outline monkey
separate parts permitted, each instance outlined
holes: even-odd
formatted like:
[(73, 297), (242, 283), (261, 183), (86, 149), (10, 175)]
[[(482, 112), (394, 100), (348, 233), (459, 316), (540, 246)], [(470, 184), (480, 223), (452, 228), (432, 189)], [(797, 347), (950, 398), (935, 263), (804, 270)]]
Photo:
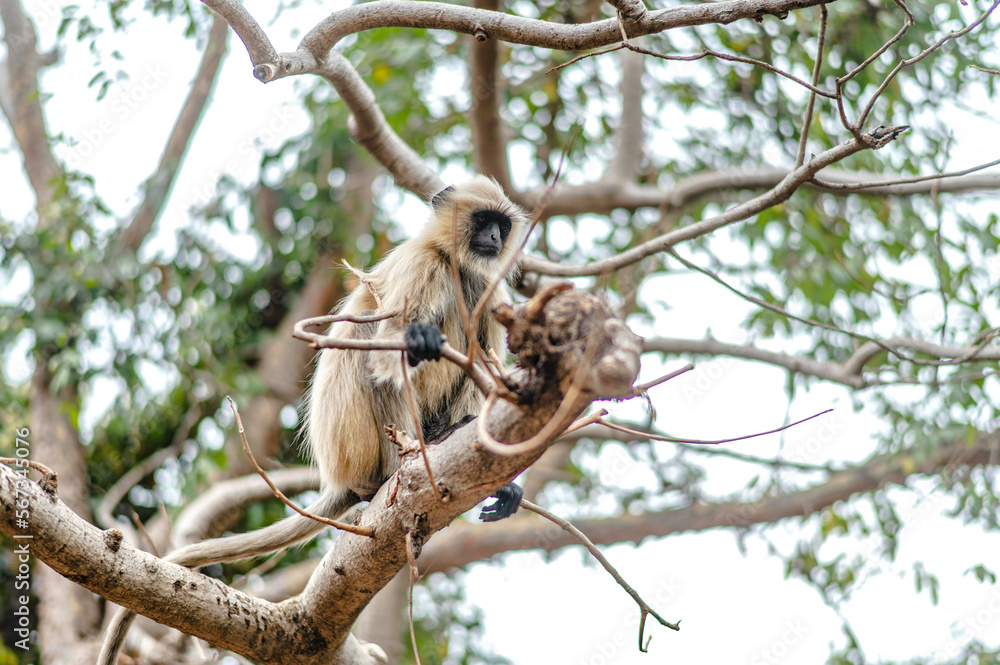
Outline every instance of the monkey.
[[(448, 187), (431, 198), (429, 221), (418, 235), (394, 248), (366, 274), (385, 312), (400, 311), (400, 315), (369, 323), (337, 322), (328, 331), (333, 337), (363, 339), (405, 339), (406, 370), (397, 351), (321, 350), (305, 401), (304, 439), (321, 475), (321, 496), (306, 509), (311, 513), (336, 519), (362, 500), (368, 500), (399, 467), (399, 454), (384, 429), (389, 424), (412, 431), (412, 416), (405, 390), (403, 371), (408, 373), (425, 440), (434, 444), (476, 417), (484, 399), (472, 380), (456, 364), (441, 361), (443, 338), (461, 352), (470, 346), (459, 307), (459, 298), (470, 314), (491, 285), (497, 284), (487, 303), (487, 310), (511, 300), (506, 282), (517, 269), (513, 260), (528, 222), (527, 213), (508, 198), (495, 180), (481, 175), (464, 184)], [(326, 527), (323, 523), (295, 514), (260, 530), (190, 544), (166, 555), (164, 559), (190, 568), (264, 555), (312, 538)], [(114, 665), (135, 613), (122, 608), (110, 623), (98, 662), (102, 665)], [(511, 482), (493, 494), (497, 501), (482, 508), (480, 519), (488, 522), (507, 518), (519, 509), (524, 491)], [(490, 316), (484, 314), (476, 324), (475, 340), (483, 350), (504, 348), (506, 330)], [(360, 283), (338, 308), (340, 314), (363, 315), (380, 309), (376, 297)], [(452, 262), (457, 262), (459, 284), (457, 289)]]

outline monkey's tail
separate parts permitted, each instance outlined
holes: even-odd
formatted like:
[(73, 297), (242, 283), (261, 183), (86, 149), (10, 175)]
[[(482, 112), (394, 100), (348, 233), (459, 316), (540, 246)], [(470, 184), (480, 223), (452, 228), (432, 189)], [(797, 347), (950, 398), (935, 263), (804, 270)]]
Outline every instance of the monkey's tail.
[[(293, 515), (271, 525), (255, 531), (208, 540), (185, 546), (166, 555), (163, 560), (194, 568), (213, 563), (235, 561), (262, 555), (285, 548), (315, 536), (327, 526), (323, 523), (300, 515)], [(136, 619), (136, 613), (123, 607), (117, 611), (108, 627), (98, 660), (98, 665), (115, 665), (129, 629)], [(353, 492), (326, 488), (318, 500), (305, 509), (311, 513), (330, 518), (337, 518), (359, 501)]]

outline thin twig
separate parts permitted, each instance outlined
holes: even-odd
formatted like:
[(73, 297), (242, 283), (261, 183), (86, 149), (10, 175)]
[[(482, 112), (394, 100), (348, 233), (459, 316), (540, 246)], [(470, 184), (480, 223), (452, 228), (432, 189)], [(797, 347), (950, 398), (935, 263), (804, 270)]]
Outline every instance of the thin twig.
[(1000, 164), (1000, 158), (993, 161), (962, 170), (931, 175), (883, 181), (850, 183), (835, 183), (817, 178), (813, 178), (811, 182), (819, 187), (832, 190), (849, 191), (918, 183), (928, 181), (962, 176)]
[(589, 58), (620, 50), (627, 48), (626, 43), (620, 43), (613, 46), (593, 51), (577, 56), (566, 62), (552, 67), (546, 70), (546, 75), (567, 67), (580, 61)]
[(670, 55), (662, 54), (629, 42), (623, 42), (613, 47), (597, 50), (574, 58), (566, 62), (548, 69), (545, 73), (550, 73), (569, 66), (581, 60), (620, 50), (624, 48), (637, 53), (669, 61), (682, 61), (687, 62), (700, 60), (709, 57), (717, 58), (725, 61), (741, 63), (759, 67), (790, 80), (809, 90), (815, 94), (830, 99), (837, 99), (837, 93), (828, 91), (805, 81), (766, 62), (752, 58), (724, 53), (706, 49), (699, 53), (688, 55)]
[(412, 531), (407, 531), (405, 538), (407, 559), (410, 573), (408, 587), (408, 614), (411, 642), (414, 655), (417, 665), (421, 664), (418, 651), (413, 616), (413, 589), (415, 584), (419, 579), (419, 572), (414, 551)]
[[(376, 305), (376, 312), (384, 312), (384, 306), (380, 297), (369, 274), (360, 269), (353, 266), (344, 258), (341, 262), (345, 268), (357, 277), (360, 283), (365, 286), (375, 301)], [(352, 319), (339, 319), (342, 320), (354, 320)]]
[(783, 431), (833, 411), (833, 407), (795, 422), (770, 430), (732, 438), (715, 440), (700, 440), (688, 438), (680, 438), (663, 436), (637, 430), (621, 425), (600, 420), (600, 424), (615, 430), (621, 431), (629, 434), (641, 436), (653, 440), (678, 443), (684, 443), (702, 445), (714, 445), (739, 441), (758, 437)]
[(800, 323), (817, 327), (868, 342), (882, 350), (905, 361), (918, 365), (931, 366), (943, 366), (960, 364), (976, 357), (992, 340), (1000, 332), (1000, 328), (988, 330), (981, 334), (981, 341), (961, 356), (948, 360), (924, 360), (907, 355), (876, 338), (827, 323), (795, 315), (782, 308), (747, 293), (741, 291), (724, 280), (717, 274), (710, 270), (697, 265), (679, 256), (673, 248), (669, 248), (665, 251), (690, 269), (704, 274), (740, 298)]
[[(796, 168), (804, 164), (807, 143), (815, 104), (816, 93), (810, 91), (807, 107), (803, 120), (796, 163)], [(826, 4), (820, 6), (821, 18), (816, 55), (813, 72), (812, 81), (813, 87), (818, 86), (823, 57), (828, 15)]]
[(676, 443), (680, 448), (700, 454), (713, 456), (724, 457), (751, 464), (757, 464), (774, 468), (787, 468), (805, 471), (833, 473), (838, 470), (829, 465), (804, 463), (778, 458), (766, 458), (738, 452), (730, 449), (709, 447), (694, 444)]
[[(354, 315), (340, 314), (309, 318), (296, 323), (291, 336), (310, 343), (313, 348), (334, 349), (347, 349), (373, 351), (406, 351), (406, 344), (402, 337), (394, 339), (369, 339), (339, 338), (306, 331), (306, 327), (327, 324), (338, 321), (350, 321), (356, 323), (363, 323), (383, 320), (400, 314), (399, 310), (391, 312), (367, 315)], [(477, 365), (471, 364), (465, 355), (448, 344), (445, 338), (442, 348), (442, 357), (463, 369), (485, 395), (493, 389), (492, 382), (486, 372)]]
[(502, 362), (493, 348), (487, 349), (487, 358), (484, 359), (486, 363), (492, 365), (497, 374), (505, 384), (509, 376), (505, 370)]
[(311, 335), (317, 335), (314, 333), (305, 333), (306, 328), (317, 326), (327, 326), (331, 324), (344, 321), (361, 324), (366, 323), (377, 322), (400, 315), (401, 310), (394, 310), (389, 312), (378, 312), (371, 314), (363, 314), (357, 315), (344, 313), (336, 314), (331, 314), (307, 318), (296, 323), (293, 335), (301, 339), (306, 339), (296, 334), (300, 332)]
[[(421, 420), (415, 398), (413, 394), (407, 369), (407, 352), (403, 351), (400, 355), (402, 376), (409, 409), (411, 414), (416, 432), (420, 450), (431, 486), (436, 498), (441, 501), (442, 497), (433, 475), (427, 453)], [(406, 318), (407, 301), (404, 295), (403, 316), (404, 323)]]
[(0, 464), (5, 464), (17, 466), (28, 466), (42, 474), (42, 478), (38, 482), (39, 486), (43, 488), (47, 493), (55, 494), (58, 483), (58, 477), (57, 473), (42, 463), (32, 460), (28, 460), (24, 458), (0, 457)]
[(662, 625), (676, 631), (680, 629), (679, 622), (670, 622), (666, 620), (648, 605), (641, 597), (624, 579), (594, 544), (585, 534), (566, 520), (557, 516), (528, 500), (523, 499), (521, 506), (556, 524), (561, 528), (569, 533), (589, 551), (624, 590), (630, 595), (640, 608), (641, 612), (639, 635), (639, 647), (641, 652), (646, 652), (649, 644), (648, 640), (643, 644), (644, 627), (647, 616), (651, 615)]
[(254, 469), (264, 480), (270, 488), (275, 496), (293, 510), (303, 516), (353, 534), (369, 537), (373, 537), (374, 532), (371, 528), (341, 522), (303, 510), (291, 501), (287, 497), (272, 481), (264, 470), (257, 462), (250, 448), (240, 416), (232, 398), (227, 396), (231, 409), (234, 414), (243, 446), (243, 450)]
[(694, 369), (694, 364), (688, 363), (682, 367), (663, 376), (643, 384), (634, 387), (633, 391), (633, 395), (638, 396), (646, 392), (650, 389)]
[(842, 85), (856, 76), (889, 49), (894, 44), (900, 40), (914, 23), (914, 17), (910, 11), (901, 0), (894, 0), (895, 4), (901, 8), (904, 12), (904, 23), (897, 33), (849, 73), (837, 79), (838, 87)]
[(600, 422), (604, 416), (608, 415), (608, 411), (603, 408), (592, 414), (580, 418), (575, 421), (568, 427), (564, 431), (561, 436), (564, 436), (588, 425)]
[[(912, 58), (901, 60), (885, 78), (873, 94), (860, 116), (856, 124), (858, 128), (863, 126), (875, 103), (895, 77), (902, 69), (922, 60), (935, 51), (948, 41), (965, 35), (973, 30), (985, 21), (1000, 4), (1000, 0), (995, 0), (992, 5), (971, 24), (960, 30), (950, 32)], [(907, 14), (907, 20), (912, 24), (913, 20), (912, 15), (902, 2), (897, 0), (897, 4), (904, 8)]]
[(158, 549), (153, 539), (147, 531), (138, 514), (134, 511), (132, 511), (131, 517), (138, 533), (146, 540), (152, 554), (157, 557), (160, 557)]

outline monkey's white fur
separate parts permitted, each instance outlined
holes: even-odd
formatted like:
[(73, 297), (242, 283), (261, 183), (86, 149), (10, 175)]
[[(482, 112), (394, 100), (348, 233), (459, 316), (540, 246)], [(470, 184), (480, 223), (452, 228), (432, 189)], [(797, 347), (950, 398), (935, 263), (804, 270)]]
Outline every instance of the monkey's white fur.
[[(391, 251), (367, 274), (386, 311), (402, 310), (406, 300), (406, 321), (401, 315), (372, 324), (337, 323), (330, 330), (332, 337), (398, 339), (409, 323), (420, 322), (436, 324), (452, 346), (465, 353), (469, 347), (457, 302), (461, 296), (470, 314), (487, 287), (498, 282), (475, 332), (483, 349), (504, 350), (505, 331), (488, 312), (498, 304), (510, 301), (503, 270), (519, 247), (528, 216), (508, 198), (493, 179), (480, 175), (469, 182), (446, 190), (434, 198), (431, 218), (420, 234)], [(392, 424), (415, 434), (403, 382), (403, 365), (399, 351), (365, 351), (328, 349), (321, 351), (307, 398), (305, 433), (310, 452), (319, 467), (323, 487), (321, 497), (306, 510), (335, 519), (356, 503), (359, 497), (369, 498), (399, 466), (397, 451), (385, 435), (384, 426)], [(444, 360), (407, 367), (425, 435), (432, 439), (467, 416), (477, 413), (484, 399), (470, 379), (453, 363)], [(180, 548), (163, 559), (191, 567), (243, 559), (272, 552), (316, 536), (326, 525), (296, 514), (258, 531), (209, 540)], [(512, 226), (499, 257), (485, 259), (470, 250), (473, 212), (490, 209), (508, 215)], [(122, 608), (110, 624), (98, 661), (102, 665), (114, 665), (135, 614)], [(364, 285), (359, 285), (338, 309), (340, 313), (356, 315), (377, 310), (376, 301)], [(451, 263), (457, 249), (462, 294), (457, 293)]]

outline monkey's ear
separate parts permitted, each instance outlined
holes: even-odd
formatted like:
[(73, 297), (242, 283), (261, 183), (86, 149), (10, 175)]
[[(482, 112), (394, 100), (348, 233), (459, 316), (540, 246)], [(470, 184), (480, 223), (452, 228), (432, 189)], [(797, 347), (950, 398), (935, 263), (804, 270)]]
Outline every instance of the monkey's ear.
[(448, 186), (433, 196), (430, 201), (432, 208), (437, 211), (445, 204), (451, 192), (454, 192), (454, 186)]

